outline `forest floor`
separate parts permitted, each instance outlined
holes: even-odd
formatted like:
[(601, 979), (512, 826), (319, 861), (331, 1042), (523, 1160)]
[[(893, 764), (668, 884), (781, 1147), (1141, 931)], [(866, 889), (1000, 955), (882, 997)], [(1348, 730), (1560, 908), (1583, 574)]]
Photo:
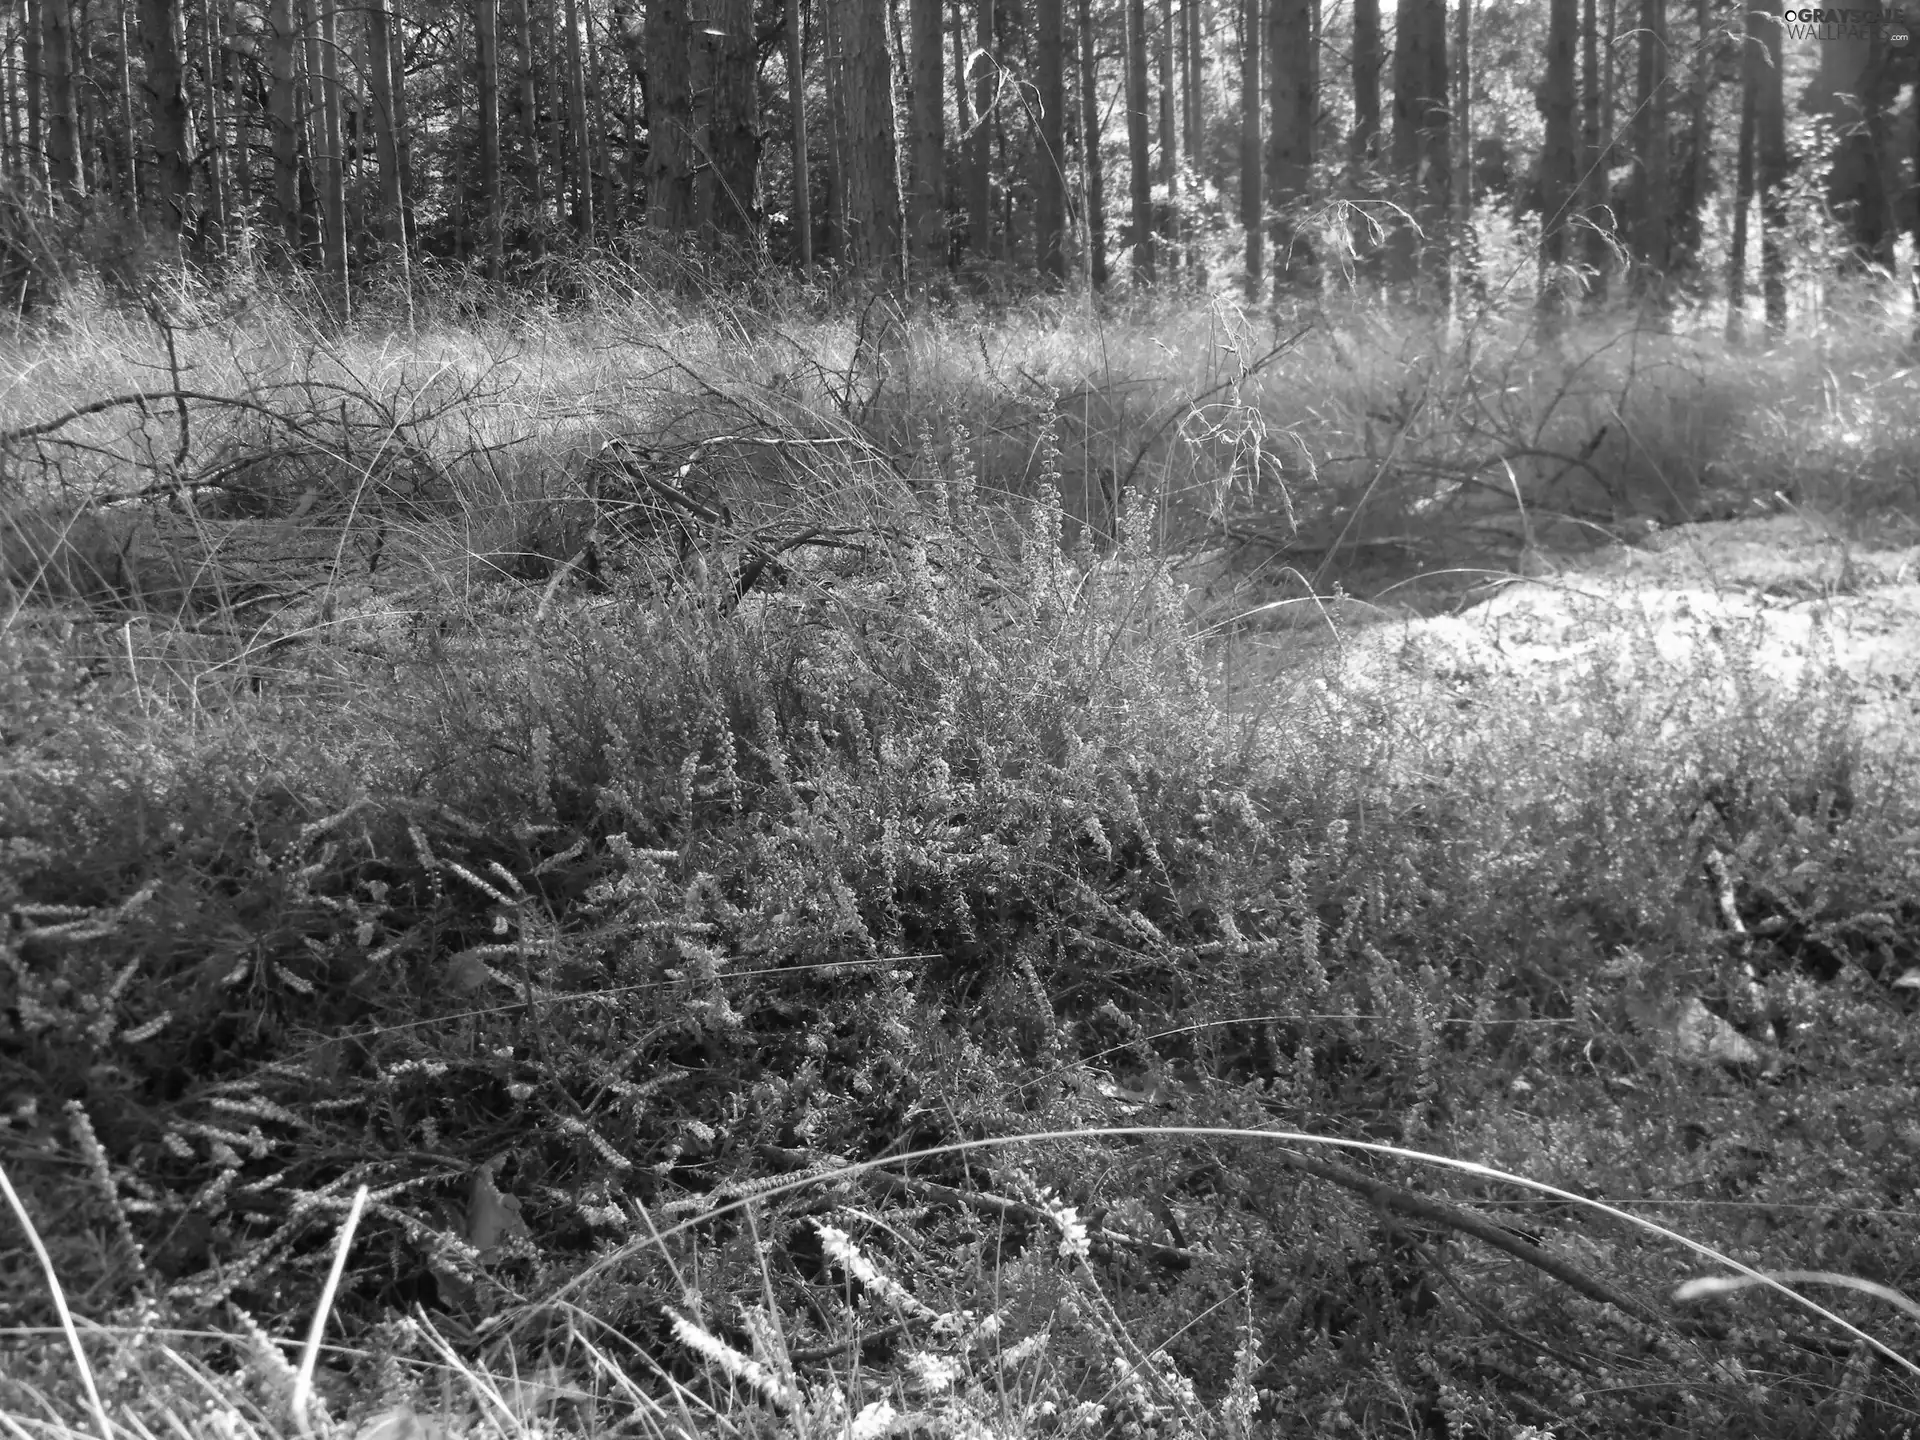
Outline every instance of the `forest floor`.
[[(1920, 1285), (1920, 812), (1909, 777), (1920, 609), (1910, 373), (1862, 326), (1853, 351), (1743, 357), (1634, 324), (1543, 353), (1530, 314), (1490, 318), (1473, 346), (1366, 304), (1302, 325), (1220, 304), (1043, 317), (915, 316), (884, 355), (847, 316), (811, 300), (782, 319), (646, 299), (596, 312), (333, 338), (272, 309), (172, 336), (106, 307), (21, 341), (0, 529), (0, 1161), (74, 1310), (102, 1399), (89, 1404), (37, 1256), (0, 1243), (0, 1404), (14, 1433), (463, 1440), (469, 1436), (1533, 1437), (1901, 1435), (1920, 1415)], [(1574, 509), (1664, 518), (1633, 543), (1524, 548)], [(1821, 1297), (1674, 1288), (1749, 1267)], [(1183, 559), (1250, 536), (1267, 572)]]

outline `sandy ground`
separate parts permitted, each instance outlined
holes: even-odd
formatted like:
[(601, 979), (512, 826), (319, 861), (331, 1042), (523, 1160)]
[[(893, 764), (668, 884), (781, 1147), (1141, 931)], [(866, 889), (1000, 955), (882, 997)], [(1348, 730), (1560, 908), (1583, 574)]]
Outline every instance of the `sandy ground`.
[(1330, 624), (1319, 616), (1297, 615), (1286, 648), (1296, 656), (1302, 641), (1348, 685), (1390, 692), (1397, 706), (1425, 700), (1458, 708), (1508, 681), (1548, 702), (1553, 678), (1601, 654), (1621, 668), (1725, 676), (1730, 655), (1752, 653), (1756, 667), (1788, 687), (1842, 670), (1854, 683), (1853, 702), (1863, 735), (1883, 753), (1920, 739), (1920, 523), (1890, 524), (1851, 539), (1807, 512), (1685, 525), (1655, 532), (1635, 545), (1618, 544), (1572, 556), (1527, 555), (1514, 576), (1485, 587), (1451, 614), (1392, 617), (1350, 602)]

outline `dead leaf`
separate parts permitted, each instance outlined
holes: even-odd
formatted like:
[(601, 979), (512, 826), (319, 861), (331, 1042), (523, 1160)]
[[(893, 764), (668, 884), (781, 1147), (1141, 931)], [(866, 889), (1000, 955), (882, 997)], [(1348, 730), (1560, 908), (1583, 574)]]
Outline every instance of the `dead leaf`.
[(531, 1234), (523, 1219), (520, 1199), (499, 1191), (494, 1177), (505, 1160), (505, 1156), (496, 1156), (473, 1172), (466, 1218), (466, 1239), (479, 1253), (482, 1264), (492, 1263), (499, 1259), (503, 1247), (517, 1240), (531, 1239)]
[(1627, 996), (1627, 1010), (1636, 1027), (1653, 1038), (1663, 1051), (1681, 1060), (1699, 1064), (1718, 1064), (1732, 1069), (1761, 1068), (1767, 1059), (1762, 1049), (1725, 1020), (1712, 1012), (1698, 995), (1657, 1004), (1642, 991)]
[(457, 993), (466, 993), (477, 989), (490, 979), (492, 972), (483, 959), (470, 951), (453, 956), (447, 963), (444, 972), (444, 977), (448, 987)]

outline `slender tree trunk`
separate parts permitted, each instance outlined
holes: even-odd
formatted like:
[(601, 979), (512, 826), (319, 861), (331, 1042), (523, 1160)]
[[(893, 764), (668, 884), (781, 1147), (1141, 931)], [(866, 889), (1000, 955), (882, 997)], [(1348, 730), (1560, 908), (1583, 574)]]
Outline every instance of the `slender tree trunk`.
[[(913, 263), (922, 282), (945, 267), (948, 248), (945, 203), (945, 29), (944, 0), (910, 0), (912, 84), (912, 183), (909, 204), (909, 225)], [(1039, 84), (1044, 96), (1047, 82), (1045, 47), (1046, 4), (1051, 3), (1057, 12), (1059, 0), (1043, 0), (1040, 9), (1041, 42)]]
[(179, 0), (141, 0), (141, 34), (146, 63), (145, 85), (150, 121), (150, 139), (155, 165), (155, 196), (161, 226), (177, 239), (184, 229), (191, 190), (191, 174), (183, 61), (178, 46), (181, 19)]
[(995, 110), (997, 76), (995, 18), (995, 0), (978, 0), (978, 44), (970, 62), (975, 77), (973, 134), (970, 141), (968, 251), (983, 260), (992, 254), (993, 221), (992, 184), (993, 133), (998, 121)]
[(207, 133), (205, 168), (207, 195), (207, 217), (220, 250), (225, 251), (230, 230), (228, 152), (224, 95), (225, 52), (219, 41), (219, 17), (213, 0), (205, 0), (202, 9), (201, 62), (204, 79)]
[(320, 88), (317, 134), (323, 153), (319, 169), (320, 200), (324, 211), (325, 269), (331, 280), (338, 316), (343, 324), (350, 318), (350, 240), (347, 223), (346, 153), (336, 0), (316, 0), (318, 11), (317, 41), (319, 50), (318, 84)]
[(1744, 344), (1750, 214), (1755, 188), (1755, 156), (1757, 101), (1766, 54), (1764, 43), (1756, 28), (1764, 20), (1749, 10), (1741, 39), (1741, 97), (1736, 155), (1736, 173), (1733, 222), (1727, 274), (1728, 308), (1725, 334), (1728, 345), (1736, 349)]
[(487, 280), (497, 286), (503, 278), (505, 198), (501, 172), (499, 73), (499, 0), (472, 0), (474, 27), (480, 184), (484, 214), (483, 242)]
[(518, 19), (518, 84), (525, 180), (531, 221), (530, 247), (536, 258), (544, 253), (546, 224), (545, 186), (539, 119), (539, 99), (536, 60), (535, 18), (532, 0), (520, 0)]
[(1265, 206), (1261, 120), (1261, 54), (1263, 34), (1261, 0), (1242, 0), (1240, 9), (1241, 103), (1240, 130), (1240, 217), (1244, 231), (1244, 286), (1249, 300), (1258, 298), (1264, 274)]
[[(581, 28), (581, 0), (565, 0), (566, 50), (571, 149), (575, 169), (573, 179), (575, 201), (574, 222), (581, 244), (592, 246), (596, 233), (595, 201), (586, 91), (586, 75)], [(669, 0), (673, 4), (684, 7), (684, 0)]]
[[(588, 165), (587, 178), (593, 187), (595, 222), (603, 228), (613, 226), (617, 219), (615, 204), (615, 179), (610, 155), (606, 151), (606, 137), (611, 133), (607, 99), (608, 87), (603, 82), (601, 45), (596, 43), (593, 0), (579, 0), (584, 81), (590, 106), (585, 112), (591, 119), (586, 150)], [(728, 32), (724, 26), (714, 26)]]
[(1065, 129), (1064, 20), (1062, 0), (1037, 0), (1035, 9), (1036, 103), (1039, 112), (1036, 151), (1033, 160), (1035, 246), (1037, 267), (1042, 274), (1063, 281), (1066, 275)]
[(1634, 246), (1637, 260), (1636, 291), (1660, 304), (1671, 265), (1671, 191), (1667, 77), (1668, 61), (1665, 0), (1640, 0), (1636, 92), (1636, 155), (1639, 171), (1635, 195)]
[(1571, 211), (1578, 181), (1574, 116), (1575, 54), (1578, 0), (1551, 0), (1548, 19), (1545, 76), (1536, 97), (1544, 123), (1544, 141), (1540, 164), (1540, 202), (1541, 216), (1539, 305), (1550, 324), (1557, 323), (1566, 311), (1569, 291), (1565, 271), (1569, 256), (1568, 240)]
[(268, 112), (273, 160), (275, 204), (282, 235), (290, 259), (297, 259), (302, 250), (296, 48), (298, 29), (294, 0), (272, 0), (269, 12), (267, 37), (269, 78)]
[(899, 192), (892, 62), (886, 0), (827, 0), (829, 75), (829, 90), (837, 116), (836, 129), (843, 142), (842, 211), (846, 261), (857, 271), (888, 286), (901, 280), (903, 272), (901, 196)]
[(1381, 109), (1380, 76), (1384, 61), (1381, 21), (1380, 0), (1354, 0), (1353, 12), (1352, 87), (1354, 103), (1354, 122), (1350, 137), (1352, 163), (1357, 173), (1367, 170), (1379, 156), (1382, 113)]
[(228, 61), (237, 71), (232, 95), (234, 207), (235, 232), (241, 255), (251, 258), (254, 253), (254, 232), (257, 198), (255, 191), (254, 156), (256, 72), (260, 58), (260, 48), (251, 36), (244, 38), (243, 63)]
[(1181, 119), (1181, 129), (1188, 146), (1180, 153), (1192, 175), (1200, 176), (1200, 147), (1206, 131), (1206, 103), (1202, 94), (1202, 43), (1200, 39), (1200, 8), (1203, 0), (1181, 0), (1181, 96), (1185, 113)]
[(395, 107), (394, 63), (391, 54), (391, 19), (387, 0), (371, 0), (365, 11), (375, 140), (380, 181), (380, 219), (386, 244), (394, 253), (405, 255), (406, 240)]
[(1686, 148), (1677, 178), (1670, 243), (1672, 261), (1676, 269), (1692, 270), (1699, 267), (1702, 242), (1703, 209), (1707, 196), (1712, 133), (1711, 104), (1714, 88), (1714, 72), (1719, 58), (1721, 37), (1714, 12), (1714, 0), (1695, 0), (1696, 44), (1692, 52), (1687, 99)]
[(1266, 142), (1265, 204), (1272, 215), (1273, 274), (1278, 287), (1296, 262), (1310, 270), (1314, 259), (1309, 241), (1295, 227), (1296, 212), (1310, 200), (1318, 109), (1319, 6), (1316, 0), (1268, 0), (1267, 57), (1270, 130)]
[(1788, 300), (1786, 282), (1788, 212), (1786, 189), (1789, 176), (1789, 159), (1786, 145), (1783, 70), (1782, 0), (1749, 0), (1749, 35), (1757, 29), (1765, 54), (1760, 63), (1755, 99), (1756, 159), (1762, 245), (1762, 280), (1768, 333), (1775, 341), (1786, 337), (1788, 322)]
[(317, 271), (330, 278), (334, 237), (329, 232), (329, 216), (326, 201), (330, 161), (325, 134), (325, 96), (321, 0), (301, 0), (305, 66), (304, 89), (306, 107), (302, 125), (306, 159), (305, 180), (307, 188), (301, 199), (306, 212), (311, 260)]
[[(1453, 75), (1449, 157), (1452, 185), (1449, 232), (1451, 277), (1461, 277), (1476, 295), (1481, 294), (1478, 247), (1474, 219), (1473, 153), (1474, 135), (1472, 32), (1475, 0), (1455, 0), (1455, 29), (1452, 49)], [(1444, 7), (1437, 19), (1444, 30)]]
[(1602, 68), (1596, 0), (1584, 0), (1582, 22), (1582, 143), (1579, 209), (1583, 219), (1581, 231), (1589, 283), (1589, 301), (1597, 305), (1605, 300), (1608, 273), (1612, 265), (1609, 169), (1613, 140), (1602, 121), (1603, 95), (1607, 88), (1608, 69)]
[[(9, 180), (18, 181), (26, 175), (18, 99), (22, 94), (22, 82), (16, 57), (17, 30), (9, 12), (9, 21), (4, 36), (0, 36), (0, 88), (0, 105), (4, 105), (4, 167)], [(25, 9), (25, 0), (21, 0), (21, 9)]]
[(793, 222), (798, 261), (803, 274), (810, 274), (813, 266), (804, 58), (804, 36), (801, 23), (800, 0), (785, 0), (790, 124)]
[(1152, 172), (1150, 166), (1150, 98), (1148, 86), (1148, 59), (1144, 0), (1126, 0), (1127, 98), (1132, 224), (1132, 283), (1137, 287), (1155, 283), (1155, 253), (1152, 205)]
[(41, 63), (45, 78), (47, 171), (54, 195), (64, 204), (77, 204), (85, 199), (87, 191), (82, 159), (77, 88), (74, 75), (75, 53), (71, 0), (40, 0), (42, 26)]
[(732, 244), (754, 247), (758, 234), (758, 171), (760, 147), (752, 0), (711, 0), (704, 39), (709, 77), (703, 158), (707, 163), (700, 179), (707, 192), (698, 204), (713, 235), (725, 237)]
[(404, 234), (408, 255), (419, 243), (409, 97), (407, 86), (406, 42), (404, 21), (397, 10), (392, 9), (392, 0), (370, 0), (388, 11), (390, 22), (392, 74), (391, 97), (397, 155), (397, 177)]
[(1393, 170), (1401, 189), (1401, 203), (1413, 218), (1413, 225), (1399, 224), (1393, 233), (1394, 278), (1410, 285), (1423, 274), (1438, 276), (1442, 271), (1445, 217), (1451, 190), (1448, 121), (1449, 76), (1446, 65), (1445, 0), (1399, 0), (1396, 16), (1392, 145)]
[(1096, 38), (1093, 30), (1090, 0), (1077, 0), (1078, 14), (1081, 119), (1088, 225), (1088, 273), (1090, 287), (1095, 291), (1105, 290), (1108, 280), (1104, 169), (1104, 158), (1102, 154)]
[(1161, 247), (1165, 268), (1170, 272), (1176, 269), (1179, 253), (1178, 240), (1182, 225), (1179, 165), (1179, 133), (1177, 121), (1178, 90), (1175, 81), (1175, 18), (1172, 0), (1159, 0), (1159, 13), (1155, 33), (1155, 41), (1158, 72), (1158, 181), (1165, 197), (1159, 230), (1164, 242)]
[(545, 153), (549, 156), (556, 227), (576, 225), (580, 206), (577, 182), (579, 170), (574, 156), (572, 111), (573, 101), (565, 29), (564, 8), (560, 0), (549, 0), (550, 23), (547, 35), (546, 71), (549, 82)]
[(43, 9), (50, 0), (23, 0), (24, 12), (22, 47), (26, 112), (26, 138), (30, 179), (35, 189), (43, 196), (47, 193), (48, 178), (45, 130), (45, 72), (43, 66)]
[[(119, 37), (119, 99), (121, 108), (116, 132), (102, 135), (99, 142), (103, 151), (119, 149), (124, 166), (114, 168), (123, 191), (123, 207), (128, 217), (138, 217), (143, 207), (139, 171), (139, 154), (133, 110), (134, 83), (132, 78), (128, 7), (123, 4), (118, 11)], [(82, 56), (90, 52), (80, 50)]]

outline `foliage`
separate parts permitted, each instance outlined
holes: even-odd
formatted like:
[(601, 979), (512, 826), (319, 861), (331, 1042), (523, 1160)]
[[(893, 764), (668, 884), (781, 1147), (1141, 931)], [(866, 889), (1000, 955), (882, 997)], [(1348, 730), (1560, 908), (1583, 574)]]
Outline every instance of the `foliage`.
[[(1693, 466), (1690, 506), (1744, 505), (1722, 458), (1792, 433), (1805, 482), (1880, 501), (1837, 433), (1795, 406), (1791, 364), (1721, 368), (1682, 341), (1631, 331), (1553, 353), (1493, 311), (1464, 338), (1356, 310), (1260, 336), (1236, 311), (1003, 320), (682, 308), (637, 288), (578, 321), (535, 306), (480, 324), (425, 315), (412, 343), (319, 334), (264, 297), (238, 316), (72, 309), (17, 393), (5, 518), (9, 620), (0, 638), (1, 1084), (11, 1115), (1, 1153), (77, 1310), (115, 1328), (93, 1344), (110, 1408), (157, 1390), (155, 1421), (207, 1396), (229, 1429), (283, 1430), (273, 1336), (302, 1329), (356, 1186), (372, 1190), (335, 1312), (351, 1337), (320, 1377), (323, 1400), (371, 1434), (411, 1403), (457, 1434), (476, 1428), (1064, 1433), (1896, 1433), (1920, 1398), (1899, 1373), (1749, 1294), (1645, 1324), (1462, 1232), (1448, 1215), (1489, 1215), (1559, 1261), (1643, 1301), (1679, 1274), (1639, 1237), (1490, 1182), (1438, 1182), (1370, 1161), (1371, 1198), (1242, 1139), (1078, 1140), (850, 1175), (848, 1164), (957, 1140), (1146, 1123), (1309, 1130), (1470, 1158), (1651, 1213), (1759, 1268), (1841, 1271), (1912, 1292), (1913, 1034), (1893, 979), (1911, 967), (1917, 826), (1903, 769), (1857, 741), (1846, 691), (1816, 667), (1783, 690), (1732, 633), (1673, 659), (1640, 635), (1602, 635), (1552, 679), (1503, 689), (1407, 661), (1374, 680), (1339, 677), (1288, 627), (1218, 626), (1182, 575), (1244, 530), (1326, 537), (1320, 582), (1399, 583), (1352, 562), (1377, 513), (1442, 556), (1485, 520), (1537, 526), (1573, 508), (1516, 452), (1576, 449), (1602, 414), (1633, 437), (1593, 469)], [(1764, 1063), (1704, 1066), (1675, 1051), (1661, 1017), (1696, 998), (1743, 1029)], [(127, 586), (133, 515), (202, 546), (191, 584)], [(119, 588), (52, 587), (46, 559), (94, 524), (118, 525)], [(105, 408), (23, 435), (147, 365), (200, 398)], [(45, 1347), (5, 1376), (7, 1413), (67, 1390)], [(1904, 1355), (1920, 1352), (1910, 1321), (1848, 1294), (1832, 1304)], [(43, 1282), (23, 1257), (0, 1274), (10, 1314), (52, 1324)], [(1260, 591), (1253, 550), (1215, 572), (1239, 617)], [(1749, 934), (1731, 940), (1711, 866), (1725, 867)], [(1495, 493), (1487, 450), (1520, 517), (1440, 495)]]

